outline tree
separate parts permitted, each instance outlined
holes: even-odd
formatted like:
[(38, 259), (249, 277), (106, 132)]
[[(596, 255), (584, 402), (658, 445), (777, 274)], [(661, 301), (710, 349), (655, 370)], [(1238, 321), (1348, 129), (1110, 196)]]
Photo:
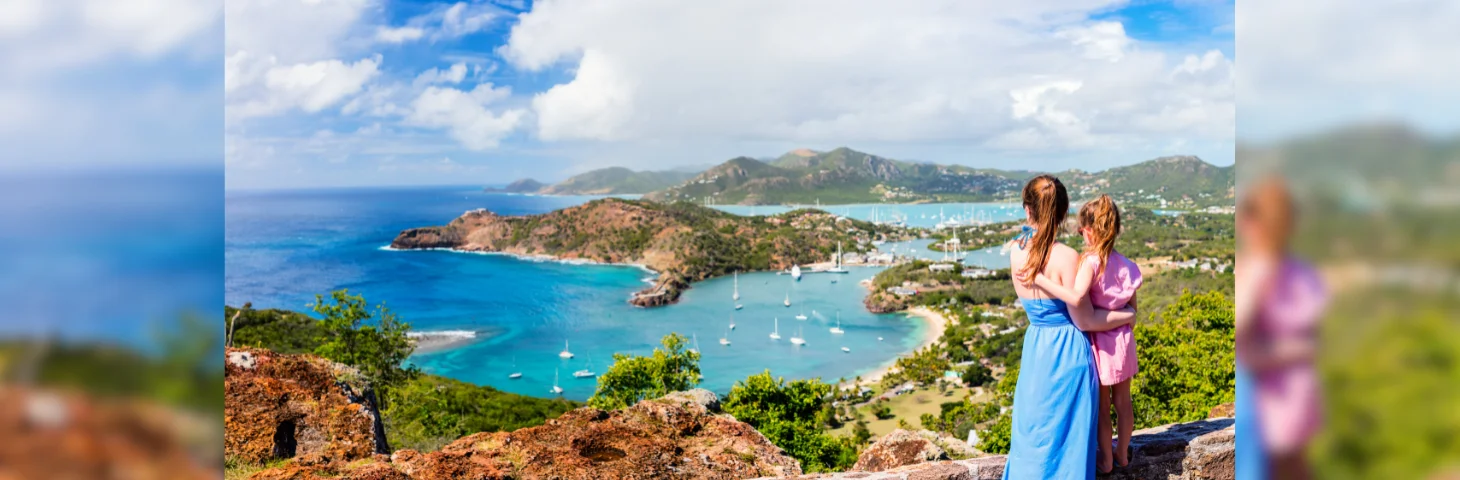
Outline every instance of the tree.
[(1198, 295), (1185, 292), (1172, 305), (1161, 311), (1161, 322), (1139, 325), (1135, 330), (1138, 348), (1140, 372), (1132, 381), (1132, 392), (1136, 429), (1172, 423), (1204, 419), (1212, 407), (1235, 400), (1235, 358), (1232, 346), (1234, 318), (1232, 302), (1220, 292), (1214, 291)]
[(781, 378), (773, 378), (768, 370), (760, 374), (751, 376), (735, 384), (722, 404), (722, 408), (737, 419), (750, 425), (762, 433), (773, 443), (801, 462), (804, 470), (809, 472), (832, 471), (846, 468), (855, 463), (857, 450), (852, 438), (839, 438), (826, 434), (818, 417), (833, 387), (817, 379), (797, 380), (787, 383)]
[(983, 386), (993, 380), (992, 372), (989, 368), (977, 363), (971, 365), (963, 372), (962, 379), (965, 384), (971, 387)]
[(328, 303), (323, 295), (317, 295), (312, 309), (322, 317), (319, 324), (317, 343), (313, 353), (327, 359), (357, 368), (382, 397), (392, 387), (401, 385), (415, 377), (418, 372), (415, 367), (405, 366), (404, 362), (414, 350), (414, 344), (406, 334), (411, 326), (401, 321), (382, 304), (378, 305), (373, 313), (368, 309), (365, 299), (359, 295), (350, 295), (346, 289), (331, 292)]
[(650, 357), (614, 353), (615, 361), (603, 375), (599, 376), (596, 393), (588, 400), (589, 405), (601, 409), (608, 410), (624, 408), (645, 399), (657, 398), (669, 393), (691, 389), (698, 384), (700, 373), (698, 363), (700, 356), (698, 352), (688, 351), (686, 338), (676, 333), (664, 336), (661, 341), (663, 349), (656, 348)]

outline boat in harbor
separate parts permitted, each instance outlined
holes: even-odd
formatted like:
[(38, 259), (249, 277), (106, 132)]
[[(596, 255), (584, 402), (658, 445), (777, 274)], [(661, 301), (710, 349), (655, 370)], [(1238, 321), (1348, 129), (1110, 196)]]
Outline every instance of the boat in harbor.
[(840, 349), (844, 352), (850, 353), (850, 349), (847, 347), (844, 346)]
[(805, 340), (801, 335), (800, 329), (798, 328), (797, 335), (790, 338), (790, 342), (794, 345), (800, 346), (806, 344)]
[(730, 318), (730, 322), (728, 328), (733, 331), (736, 327), (736, 325), (733, 319), (733, 314)]
[(568, 342), (569, 341), (565, 340), (565, 347), (563, 351), (559, 353), (559, 357), (565, 359), (570, 359), (574, 357), (574, 354), (569, 350), (568, 346)]
[(727, 346), (731, 345), (731, 341), (728, 338), (728, 329), (725, 334), (725, 336), (718, 340), (721, 345)]
[(550, 391), (554, 394), (562, 394), (564, 390), (558, 385), (559, 371), (555, 368), (555, 376), (554, 383)]
[[(836, 255), (833, 260), (833, 267), (826, 269), (825, 272), (830, 273), (850, 273), (842, 265), (842, 246), (841, 242), (838, 242), (838, 247)], [(835, 283), (835, 276), (831, 282)]]
[[(740, 295), (738, 292), (738, 272), (739, 271), (735, 272), (733, 277), (734, 285), (734, 292), (732, 296), (732, 300), (739, 301)], [(739, 305), (737, 303), (737, 309), (739, 309)]]
[(807, 320), (808, 317), (804, 314), (804, 310), (799, 314), (794, 317), (798, 320)]
[(578, 370), (573, 374), (575, 378), (590, 378), (596, 376), (596, 372), (591, 371), (591, 358), (589, 361), (589, 366), (583, 369)]
[(522, 377), (522, 373), (520, 371), (516, 371), (515, 357), (513, 357), (513, 368), (514, 372), (509, 374), (508, 377), (510, 379), (518, 379)]
[(789, 299), (789, 293), (787, 293), (786, 297), (783, 303), (785, 307), (789, 307), (791, 306), (791, 302)]
[(799, 281), (801, 279), (802, 273), (801, 269), (800, 269), (799, 265), (793, 265), (792, 269), (791, 269), (790, 273), (793, 278), (794, 279)]
[(692, 334), (693, 347), (687, 350), (690, 352), (697, 353), (701, 352), (700, 351), (699, 346), (697, 340), (697, 334)]
[(743, 307), (743, 305), (737, 303), (734, 307), (735, 310), (741, 310)]
[(832, 334), (845, 334), (844, 330), (840, 326), (839, 313), (838, 311), (837, 318), (837, 325), (829, 330)]
[(778, 332), (778, 317), (775, 320), (775, 328), (772, 333), (769, 334), (769, 337), (773, 340), (779, 340), (781, 337)]

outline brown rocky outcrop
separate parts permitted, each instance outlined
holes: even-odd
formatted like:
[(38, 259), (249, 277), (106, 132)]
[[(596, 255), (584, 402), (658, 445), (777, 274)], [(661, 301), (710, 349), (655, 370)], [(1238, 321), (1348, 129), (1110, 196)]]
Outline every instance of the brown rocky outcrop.
[(641, 265), (660, 274), (653, 284), (628, 299), (633, 305), (649, 307), (674, 303), (691, 283), (738, 271), (779, 270), (828, 260), (839, 243), (850, 249), (876, 234), (887, 237), (889, 227), (876, 227), (865, 222), (837, 223), (836, 216), (826, 212), (802, 210), (771, 217), (742, 217), (706, 207), (682, 203), (670, 205), (641, 201), (607, 198), (538, 215), (504, 216), (482, 209), (467, 212), (446, 225), (403, 230), (391, 243), (393, 249), (448, 249), (467, 252), (491, 252), (569, 261)]
[(588, 407), (573, 410), (544, 425), (510, 432), (480, 433), (464, 437), (428, 454), (404, 449), (389, 457), (378, 455), (367, 460), (308, 466), (291, 465), (258, 473), (255, 479), (311, 479), (315, 478), (439, 480), (463, 478), (480, 479), (739, 479), (766, 476), (789, 476), (801, 474), (799, 463), (751, 427), (719, 412), (715, 394), (701, 390), (674, 394), (611, 412)]
[(947, 453), (931, 441), (916, 433), (902, 429), (897, 429), (879, 439), (862, 452), (851, 471), (872, 472), (887, 470), (908, 465), (948, 459)]
[(294, 459), (296, 465), (306, 465), (345, 462), (368, 458), (375, 453), (386, 453), (388, 449), (373, 393), (353, 369), (310, 355), (285, 355), (262, 349), (235, 349), (229, 348), (225, 368), (224, 454), (231, 460), (257, 464), (279, 459)]
[[(1133, 455), (1130, 465), (1100, 478), (1120, 480), (1230, 480), (1234, 478), (1235, 462), (1234, 419), (1220, 418), (1188, 423), (1168, 425), (1134, 432), (1131, 445)], [(1004, 455), (991, 455), (966, 460), (936, 461), (910, 464), (877, 472), (856, 471), (817, 475), (766, 477), (784, 479), (947, 480), (994, 480), (1002, 478), (1005, 461)], [(875, 443), (860, 456), (857, 466), (878, 461), (867, 457), (887, 458), (887, 449), (879, 449)], [(902, 440), (888, 443), (911, 451), (917, 446), (916, 442)], [(913, 458), (915, 453), (897, 458)]]

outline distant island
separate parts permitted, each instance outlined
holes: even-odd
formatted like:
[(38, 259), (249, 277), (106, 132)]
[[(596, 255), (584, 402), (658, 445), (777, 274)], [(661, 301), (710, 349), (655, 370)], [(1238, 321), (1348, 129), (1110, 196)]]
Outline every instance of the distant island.
[(556, 184), (546, 184), (530, 178), (520, 179), (501, 189), (487, 188), (488, 192), (554, 195), (608, 195), (643, 194), (673, 186), (695, 176), (696, 172), (675, 170), (657, 171), (636, 171), (621, 167), (610, 167), (594, 170), (576, 175)]
[(498, 193), (513, 193), (522, 194), (537, 193), (548, 185), (530, 178), (524, 178), (513, 182), (502, 188), (486, 188), (484, 191)]
[[(1024, 181), (1042, 172), (990, 169), (895, 160), (842, 147), (823, 152), (800, 148), (773, 159), (737, 157), (696, 173), (684, 170), (636, 171), (618, 166), (582, 173), (551, 186), (532, 179), (521, 179), (504, 188), (487, 191), (552, 195), (603, 195), (644, 194), (644, 199), (662, 202), (686, 201), (701, 204), (786, 205), (873, 203), (926, 203), (1016, 201)], [(1063, 180), (1076, 201), (1109, 193), (1122, 204), (1161, 209), (1195, 209), (1233, 205), (1235, 197), (1235, 168), (1213, 166), (1194, 156), (1168, 156), (1097, 172), (1074, 170), (1052, 172)]]
[(820, 210), (802, 209), (771, 216), (740, 216), (686, 202), (673, 203), (607, 198), (539, 215), (504, 216), (482, 209), (467, 212), (444, 226), (414, 228), (403, 231), (390, 243), (393, 249), (447, 249), (476, 252), (491, 252), (603, 263), (641, 265), (659, 273), (653, 285), (634, 295), (629, 302), (639, 306), (656, 306), (674, 303), (689, 283), (736, 272), (779, 270), (829, 261), (840, 245), (847, 253), (869, 251), (873, 240), (896, 241), (911, 238), (908, 229), (840, 217)]

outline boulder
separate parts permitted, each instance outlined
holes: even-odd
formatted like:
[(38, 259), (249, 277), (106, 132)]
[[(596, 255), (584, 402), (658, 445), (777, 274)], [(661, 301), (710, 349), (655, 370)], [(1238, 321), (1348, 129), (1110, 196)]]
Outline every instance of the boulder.
[(928, 439), (916, 433), (902, 429), (898, 429), (884, 436), (865, 449), (852, 469), (853, 471), (866, 472), (883, 471), (907, 465), (948, 459), (947, 453)]
[[(1133, 456), (1130, 465), (1100, 478), (1122, 480), (1234, 480), (1234, 419), (1224, 418), (1158, 427), (1134, 432), (1132, 439)], [(912, 451), (919, 445), (909, 437), (915, 437), (926, 442), (926, 438), (900, 430), (880, 440), (863, 452), (852, 472), (773, 478), (887, 480), (997, 480), (1002, 478), (1006, 457), (1002, 455), (990, 455), (969, 459), (913, 462), (877, 471), (861, 468), (876, 462), (898, 463), (887, 458), (913, 459), (918, 454), (911, 453), (901, 456), (893, 456), (887, 451), (905, 449)]]
[(478, 433), (457, 440), (434, 452), (399, 451), (390, 456), (376, 455), (366, 461), (342, 462), (302, 467), (286, 466), (261, 472), (257, 478), (337, 478), (361, 480), (428, 480), (465, 478), (478, 479), (638, 479), (661, 478), (705, 479), (740, 479), (767, 476), (792, 476), (801, 474), (800, 464), (752, 427), (719, 412), (718, 398), (708, 390), (692, 390), (642, 402), (622, 410), (606, 411), (590, 407), (578, 408), (542, 425), (510, 432)]
[(285, 355), (262, 349), (233, 349), (229, 348), (225, 365), (224, 453), (227, 458), (255, 464), (284, 459), (293, 459), (303, 465), (370, 458), (372, 454), (389, 452), (373, 392), (354, 369), (311, 355)]

